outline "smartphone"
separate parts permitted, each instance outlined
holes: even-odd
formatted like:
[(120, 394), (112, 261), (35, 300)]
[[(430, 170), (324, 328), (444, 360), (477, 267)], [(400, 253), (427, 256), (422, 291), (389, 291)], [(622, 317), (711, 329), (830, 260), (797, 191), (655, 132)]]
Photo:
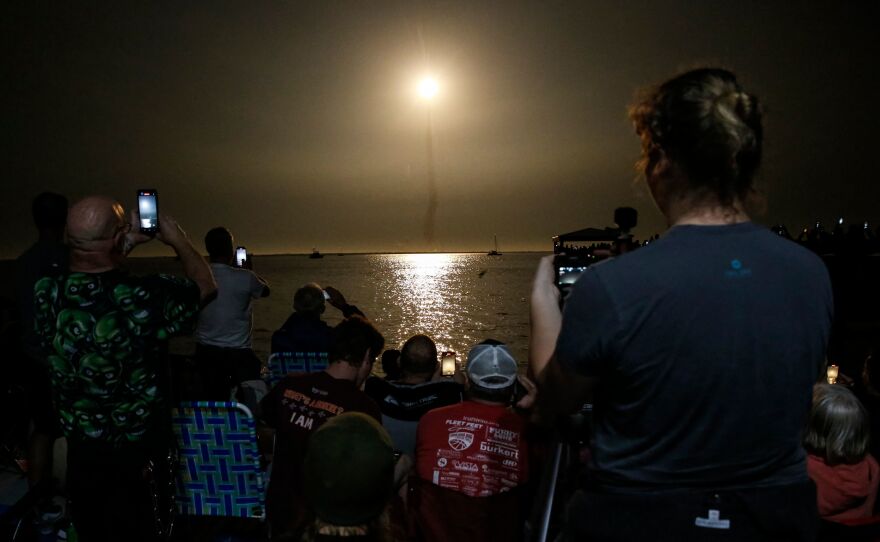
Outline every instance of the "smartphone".
[(331, 298), (330, 294), (325, 290), (322, 290), (323, 296), (326, 301), (329, 301)]
[(564, 292), (573, 285), (587, 268), (599, 259), (592, 255), (567, 256), (569, 255), (559, 254), (554, 259), (555, 281), (558, 288)]
[(441, 376), (454, 376), (456, 369), (456, 352), (443, 352), (441, 355)]
[(588, 266), (561, 266), (556, 268), (556, 285), (561, 289), (571, 288)]
[(157, 189), (140, 189), (138, 192), (138, 202), (139, 216), (140, 232), (148, 234), (152, 234), (157, 232), (159, 228), (158, 201)]
[(237, 267), (243, 267), (247, 259), (247, 252), (245, 247), (241, 246), (236, 248), (236, 254), (235, 259)]

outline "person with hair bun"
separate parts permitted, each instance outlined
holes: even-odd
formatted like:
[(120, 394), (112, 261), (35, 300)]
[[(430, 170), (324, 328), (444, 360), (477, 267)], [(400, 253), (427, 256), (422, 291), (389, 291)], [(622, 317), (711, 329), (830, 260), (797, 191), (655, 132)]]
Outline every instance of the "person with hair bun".
[(870, 434), (868, 415), (864, 407), (850, 390), (840, 385), (816, 384), (813, 393), (813, 404), (804, 441), (804, 445), (808, 453), (807, 464), (809, 475), (817, 487), (819, 517), (833, 521), (867, 517), (873, 514), (880, 478), (880, 467), (874, 457), (868, 453)]
[(555, 287), (552, 256), (541, 261), (532, 287), (530, 366), (540, 388), (539, 412), (545, 419), (572, 412), (585, 402), (593, 402), (591, 481), (570, 500), (566, 533), (568, 540), (812, 540), (817, 526), (815, 490), (807, 474), (802, 432), (808, 416), (812, 386), (821, 373), (832, 319), (832, 294), (827, 271), (818, 256), (750, 221), (749, 212), (757, 198), (755, 178), (762, 159), (763, 129), (760, 103), (728, 70), (708, 68), (689, 71), (643, 93), (629, 112), (643, 149), (639, 165), (652, 196), (670, 229), (656, 242), (588, 268), (570, 291), (560, 312), (560, 291)]

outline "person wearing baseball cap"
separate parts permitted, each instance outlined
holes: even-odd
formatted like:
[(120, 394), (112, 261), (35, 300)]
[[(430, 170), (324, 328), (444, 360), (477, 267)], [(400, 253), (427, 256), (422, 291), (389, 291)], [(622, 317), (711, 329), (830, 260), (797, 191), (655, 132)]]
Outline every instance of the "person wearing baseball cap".
[(305, 480), (305, 495), (315, 519), (306, 532), (316, 539), (343, 537), (347, 540), (371, 539), (378, 540), (388, 522), (381, 519), (394, 492), (395, 459), (391, 440), (386, 430), (374, 419), (362, 413), (351, 412), (339, 415), (328, 421), (310, 438), (304, 464)]
[[(486, 340), (472, 348), (467, 357), (466, 372), (468, 378), (465, 401), (427, 412), (419, 423), (416, 442), (416, 470), (419, 490), (423, 496), (416, 500), (415, 517), (419, 532), (426, 540), (505, 539), (497, 537), (498, 532), (516, 533), (521, 526), (514, 509), (505, 514), (483, 513), (498, 499), (487, 499), (514, 490), (529, 481), (529, 448), (526, 417), (520, 412), (534, 404), (535, 385), (518, 373), (519, 365), (506, 345), (498, 341)], [(515, 397), (520, 386), (528, 393), (517, 401)], [(465, 514), (469, 519), (463, 522), (460, 514)], [(477, 537), (470, 536), (477, 532), (485, 534)]]

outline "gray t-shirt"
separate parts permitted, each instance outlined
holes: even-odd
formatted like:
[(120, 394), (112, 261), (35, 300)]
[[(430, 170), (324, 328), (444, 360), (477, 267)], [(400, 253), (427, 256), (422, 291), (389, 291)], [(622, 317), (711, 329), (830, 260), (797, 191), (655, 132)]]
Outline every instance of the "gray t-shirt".
[(676, 226), (651, 245), (591, 267), (582, 275), (566, 301), (556, 356), (562, 366), (597, 379), (594, 403), (594, 471), (599, 482), (608, 488), (649, 490), (772, 486), (806, 480), (805, 456), (800, 439), (810, 406), (812, 386), (821, 372), (832, 319), (833, 304), (829, 276), (821, 260), (809, 251), (753, 223), (724, 226)]
[(199, 343), (213, 346), (231, 348), (251, 348), (252, 314), (253, 299), (260, 298), (267, 285), (265, 281), (250, 270), (242, 269), (219, 263), (211, 263), (211, 268), (218, 286), (217, 297), (205, 306), (200, 313), (195, 335)]

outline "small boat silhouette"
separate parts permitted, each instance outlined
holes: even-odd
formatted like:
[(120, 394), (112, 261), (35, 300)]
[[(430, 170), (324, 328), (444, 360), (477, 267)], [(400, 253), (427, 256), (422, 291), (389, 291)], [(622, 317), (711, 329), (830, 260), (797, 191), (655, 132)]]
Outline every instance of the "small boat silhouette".
[(494, 238), (494, 246), (495, 248), (487, 253), (488, 256), (500, 256), (503, 254), (502, 253), (498, 251), (497, 235), (495, 235)]

